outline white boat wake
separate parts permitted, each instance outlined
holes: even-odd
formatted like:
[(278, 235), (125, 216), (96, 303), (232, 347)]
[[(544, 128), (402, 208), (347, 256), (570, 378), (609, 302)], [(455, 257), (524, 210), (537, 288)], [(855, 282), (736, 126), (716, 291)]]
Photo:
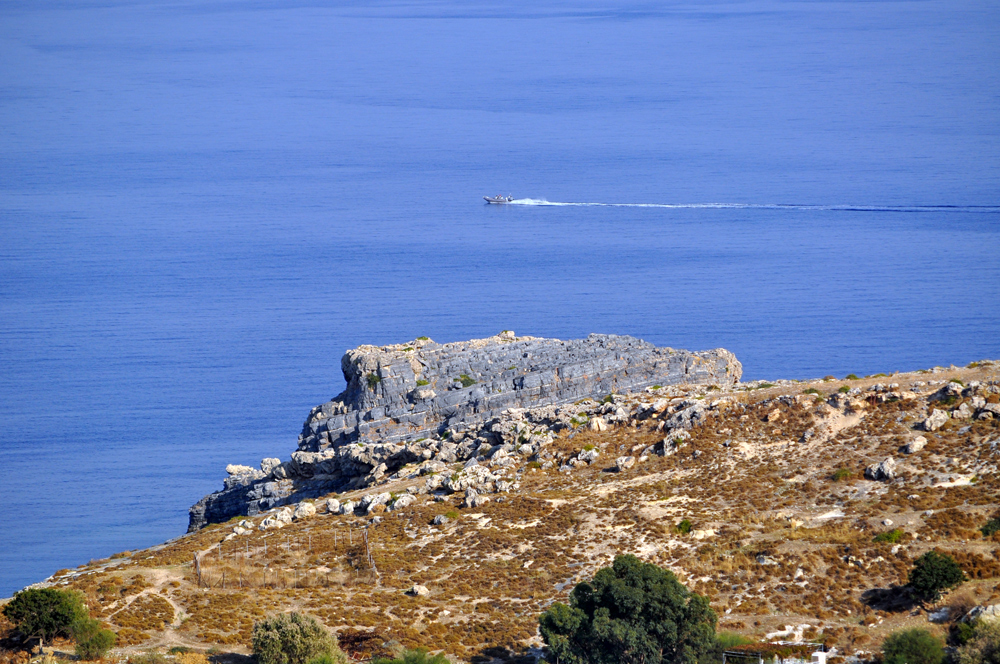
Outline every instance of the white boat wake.
[(803, 204), (764, 204), (742, 203), (681, 203), (677, 204), (657, 203), (612, 203), (590, 202), (561, 202), (530, 198), (508, 200), (508, 205), (541, 206), (607, 207), (681, 209), (720, 209), (834, 211), (885, 212), (924, 212), (947, 211), (980, 212), (1000, 212), (1000, 206), (928, 205), (829, 205)]

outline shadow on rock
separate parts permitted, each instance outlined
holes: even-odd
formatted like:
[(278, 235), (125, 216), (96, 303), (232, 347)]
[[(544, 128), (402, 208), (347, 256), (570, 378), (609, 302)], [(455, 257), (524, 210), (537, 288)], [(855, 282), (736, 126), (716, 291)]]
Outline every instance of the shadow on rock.
[(913, 597), (908, 587), (904, 586), (892, 586), (888, 588), (876, 588), (865, 591), (862, 595), (861, 600), (864, 604), (872, 609), (896, 613), (912, 611), (919, 603)]

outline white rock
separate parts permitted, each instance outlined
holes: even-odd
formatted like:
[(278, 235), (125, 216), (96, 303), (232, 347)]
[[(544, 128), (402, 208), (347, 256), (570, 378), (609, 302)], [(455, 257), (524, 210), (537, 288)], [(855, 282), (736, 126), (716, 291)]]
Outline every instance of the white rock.
[(331, 498), (326, 501), (326, 505), (328, 513), (333, 514), (339, 513), (340, 509), (340, 501), (335, 498)]
[(888, 519), (884, 519), (882, 522), (882, 525), (885, 526), (889, 526), (893, 525), (893, 524), (892, 520)]
[(266, 475), (270, 475), (273, 469), (281, 465), (280, 459), (276, 458), (265, 458), (261, 460), (260, 469)]
[(430, 591), (427, 587), (420, 585), (415, 585), (410, 589), (409, 594), (416, 596), (424, 596), (428, 595)]
[(348, 500), (340, 504), (340, 513), (344, 515), (350, 515), (354, 513), (356, 506), (356, 502)]
[(300, 502), (293, 513), (293, 518), (297, 520), (307, 518), (316, 515), (316, 509), (313, 503), (309, 502)]
[(948, 421), (949, 417), (947, 412), (937, 409), (933, 409), (930, 414), (921, 424), (921, 428), (926, 431), (934, 431), (938, 429)]
[(592, 431), (603, 432), (607, 430), (607, 425), (604, 419), (600, 417), (595, 417), (591, 419), (588, 426)]
[(912, 454), (920, 451), (927, 445), (927, 439), (923, 436), (917, 436), (908, 443), (904, 448), (904, 452), (907, 454)]
[(633, 456), (624, 456), (616, 458), (616, 466), (619, 472), (622, 472), (631, 468), (635, 465), (637, 459)]
[(405, 494), (398, 497), (393, 502), (390, 508), (393, 511), (401, 509), (413, 504), (416, 500), (415, 496), (409, 494)]
[(275, 514), (274, 517), (276, 519), (287, 525), (291, 523), (293, 519), (293, 512), (290, 506), (284, 507)]
[(888, 457), (880, 463), (871, 465), (866, 468), (864, 474), (867, 479), (877, 481), (892, 481), (895, 477), (895, 469), (896, 465), (894, 459)]
[(230, 475), (240, 475), (253, 474), (257, 472), (257, 470), (249, 466), (236, 464), (230, 464), (226, 466), (226, 472)]
[(269, 516), (263, 520), (260, 524), (258, 528), (260, 531), (264, 531), (272, 529), (278, 529), (283, 527), (286, 525), (284, 521), (279, 520), (273, 516)]
[(577, 456), (579, 460), (588, 464), (592, 464), (600, 455), (599, 449), (595, 448), (590, 449), (581, 451)]

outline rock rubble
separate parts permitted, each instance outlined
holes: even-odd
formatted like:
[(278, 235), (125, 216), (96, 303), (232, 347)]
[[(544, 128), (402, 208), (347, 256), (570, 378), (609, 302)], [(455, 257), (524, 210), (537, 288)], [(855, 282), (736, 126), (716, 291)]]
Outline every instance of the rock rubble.
[[(517, 464), (517, 458), (536, 456), (560, 431), (585, 425), (595, 431), (663, 415), (659, 426), (666, 431), (680, 431), (702, 423), (709, 407), (703, 401), (658, 398), (633, 407), (611, 395), (648, 389), (668, 395), (672, 385), (728, 388), (741, 378), (742, 365), (725, 349), (698, 352), (661, 348), (632, 337), (600, 334), (569, 341), (518, 336), (508, 331), (494, 337), (442, 345), (425, 338), (394, 346), (362, 346), (347, 352), (340, 363), (348, 386), (340, 396), (311, 410), (290, 461), (263, 459), (259, 469), (240, 465), (228, 465), (223, 490), (204, 497), (190, 509), (189, 531), (239, 515), (250, 515), (334, 492), (371, 486), (388, 479), (398, 479), (403, 468), (431, 476), (426, 490), (463, 491), (472, 486), (479, 493), (510, 490), (514, 483), (504, 472)], [(482, 459), (453, 478), (439, 479), (448, 464)], [(590, 398), (586, 407), (571, 404)]]

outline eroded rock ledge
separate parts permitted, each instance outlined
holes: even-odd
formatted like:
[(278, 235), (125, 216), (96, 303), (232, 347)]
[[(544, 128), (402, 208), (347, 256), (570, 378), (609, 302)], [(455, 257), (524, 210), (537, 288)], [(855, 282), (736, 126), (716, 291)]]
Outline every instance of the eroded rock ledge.
[[(571, 426), (572, 415), (557, 406), (591, 398), (679, 384), (730, 386), (740, 379), (743, 366), (725, 349), (698, 352), (661, 348), (630, 336), (592, 335), (575, 341), (517, 336), (507, 330), (495, 337), (439, 345), (426, 337), (392, 346), (361, 346), (344, 354), (341, 364), (347, 387), (342, 394), (310, 411), (291, 462), (265, 458), (259, 470), (245, 466), (230, 466), (223, 490), (206, 496), (190, 509), (189, 531), (239, 515), (251, 515), (282, 505), (342, 490), (368, 486), (405, 465), (428, 460), (450, 463), (476, 457), (481, 446), (503, 444), (504, 433), (495, 431), (510, 410), (530, 408), (549, 425), (548, 432)], [(550, 438), (547, 434), (525, 438), (519, 446), (519, 454), (535, 454)]]

